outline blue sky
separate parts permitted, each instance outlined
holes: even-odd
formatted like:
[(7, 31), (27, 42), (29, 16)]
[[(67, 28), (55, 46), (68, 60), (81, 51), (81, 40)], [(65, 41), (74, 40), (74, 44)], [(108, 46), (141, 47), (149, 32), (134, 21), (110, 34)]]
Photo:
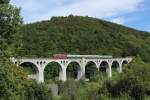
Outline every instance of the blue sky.
[(21, 15), (22, 15), (24, 19), (24, 23), (29, 23), (44, 20), (50, 19), (53, 16), (67, 16), (71, 14), (76, 15), (87, 16), (94, 17), (110, 21), (127, 26), (141, 30), (150, 32), (150, 0), (11, 0), (11, 3), (16, 6), (21, 7)]

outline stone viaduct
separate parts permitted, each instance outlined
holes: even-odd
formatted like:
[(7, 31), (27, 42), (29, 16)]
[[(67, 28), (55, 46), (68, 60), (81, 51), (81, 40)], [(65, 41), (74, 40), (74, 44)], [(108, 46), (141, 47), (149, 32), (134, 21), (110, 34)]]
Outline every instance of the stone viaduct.
[(14, 59), (16, 58), (11, 58), (11, 61), (19, 66), (20, 65), (24, 63), (32, 63), (35, 67), (36, 65), (36, 74), (27, 76), (30, 78), (35, 79), (39, 82), (44, 82), (44, 71), (47, 65), (50, 63), (54, 62), (59, 64), (61, 68), (60, 69), (59, 76), (59, 80), (66, 81), (67, 79), (66, 70), (69, 64), (72, 63), (77, 63), (79, 65), (78, 70), (77, 76), (77, 80), (86, 78), (85, 77), (85, 71), (86, 65), (90, 62), (91, 62), (96, 65), (96, 67), (99, 71), (101, 67), (102, 68), (105, 68), (108, 75), (108, 77), (112, 77), (112, 65), (115, 64), (118, 72), (121, 73), (122, 71), (123, 65), (126, 64), (130, 63), (132, 60), (132, 58), (131, 57), (119, 58), (114, 58), (110, 56), (106, 56), (90, 55), (74, 55), (74, 56), (62, 59), (48, 58), (22, 58)]

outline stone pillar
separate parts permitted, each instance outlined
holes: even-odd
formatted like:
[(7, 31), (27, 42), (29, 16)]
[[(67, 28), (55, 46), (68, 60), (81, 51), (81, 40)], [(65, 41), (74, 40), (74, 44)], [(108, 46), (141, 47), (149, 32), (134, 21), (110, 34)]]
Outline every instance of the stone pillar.
[(121, 73), (122, 71), (122, 62), (120, 63), (119, 61), (119, 67), (118, 72)]
[(83, 70), (82, 66), (80, 64), (81, 69), (78, 70), (77, 80), (78, 80), (82, 79), (83, 75), (82, 69)]
[(41, 68), (40, 68), (38, 76), (38, 79), (37, 79), (39, 83), (43, 83), (44, 81), (44, 70)]
[(38, 72), (38, 78), (37, 79), (39, 83), (43, 83), (44, 81), (44, 71), (46, 64), (42, 64), (44, 63), (37, 65), (38, 70), (39, 74)]
[(82, 58), (82, 62), (81, 66), (82, 64), (81, 69), (82, 77), (80, 78), (85, 79), (85, 69), (86, 65), (85, 58)]
[(62, 68), (61, 72), (59, 74), (59, 80), (66, 81), (66, 67), (65, 66), (61, 66)]
[(112, 72), (111, 65), (112, 67), (112, 62), (109, 62), (108, 65), (108, 77), (112, 78), (110, 77), (112, 77)]
[(59, 80), (63, 79), (62, 78), (62, 73), (63, 75), (62, 67), (59, 73)]

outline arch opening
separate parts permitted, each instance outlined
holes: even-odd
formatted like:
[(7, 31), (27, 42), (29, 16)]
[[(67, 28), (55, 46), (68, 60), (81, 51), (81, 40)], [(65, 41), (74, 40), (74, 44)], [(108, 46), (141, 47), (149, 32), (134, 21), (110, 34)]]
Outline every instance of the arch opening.
[(79, 63), (76, 62), (72, 62), (68, 64), (66, 71), (67, 79), (79, 79), (81, 74), (81, 67)]
[(39, 71), (36, 65), (31, 62), (24, 62), (19, 65), (20, 66), (27, 72), (28, 76), (28, 78), (38, 80), (39, 72)]
[(128, 63), (127, 59), (126, 61), (125, 59), (122, 63), (122, 67), (124, 68)]
[(85, 78), (91, 80), (95, 77), (96, 77), (96, 76), (98, 72), (98, 70), (96, 64), (92, 61), (90, 61), (86, 64), (85, 69)]
[(118, 75), (116, 74), (120, 72), (120, 67), (122, 66), (120, 66), (118, 61), (113, 61), (111, 68), (112, 66), (112, 72), (113, 76)]
[(57, 62), (51, 62), (47, 64), (44, 70), (44, 81), (47, 82), (51, 80), (56, 81), (60, 79), (62, 71), (61, 65)]
[(108, 67), (109, 69), (109, 65), (106, 61), (102, 61), (100, 65), (99, 70), (101, 72), (107, 72)]
[(122, 65), (124, 65), (128, 64), (128, 61), (126, 60), (125, 59), (122, 63)]
[(31, 62), (26, 62), (22, 63), (18, 66), (20, 66), (25, 69), (25, 70), (29, 75), (32, 74), (38, 74), (39, 72), (37, 66)]

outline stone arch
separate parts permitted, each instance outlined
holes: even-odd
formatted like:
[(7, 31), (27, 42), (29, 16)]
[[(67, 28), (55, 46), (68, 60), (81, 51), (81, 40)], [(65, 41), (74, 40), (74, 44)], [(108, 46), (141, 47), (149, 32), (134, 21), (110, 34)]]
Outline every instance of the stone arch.
[(81, 67), (80, 63), (79, 63), (76, 61), (72, 61), (68, 63), (66, 67), (66, 72), (67, 80), (69, 78), (73, 78), (79, 80), (81, 77)]
[(96, 67), (97, 68), (98, 68), (97, 63), (94, 61), (90, 60), (86, 62), (85, 65), (85, 66), (90, 63), (94, 64)]
[(112, 71), (118, 71), (119, 72), (120, 67), (121, 67), (119, 63), (119, 61), (115, 60), (112, 62), (112, 66), (110, 67), (112, 67)]
[(52, 62), (47, 63), (45, 67), (44, 68), (44, 73), (43, 71), (44, 75), (44, 80), (46, 81), (50, 79), (55, 80), (61, 79), (60, 78), (62, 74), (62, 66), (59, 62), (55, 61), (50, 61)]
[(98, 71), (98, 69), (97, 64), (93, 61), (88, 61), (85, 66), (85, 78), (90, 79), (94, 78), (96, 75)]
[(103, 72), (107, 72), (107, 71), (109, 67), (109, 65), (107, 61), (103, 61), (100, 63), (99, 70), (99, 71)]
[(125, 65), (129, 63), (127, 60), (123, 60), (122, 63), (123, 68)]
[(29, 78), (38, 80), (39, 72), (39, 68), (36, 66), (37, 65), (32, 62), (23, 62), (18, 65), (22, 67), (28, 72), (26, 73), (30, 74), (28, 76)]

